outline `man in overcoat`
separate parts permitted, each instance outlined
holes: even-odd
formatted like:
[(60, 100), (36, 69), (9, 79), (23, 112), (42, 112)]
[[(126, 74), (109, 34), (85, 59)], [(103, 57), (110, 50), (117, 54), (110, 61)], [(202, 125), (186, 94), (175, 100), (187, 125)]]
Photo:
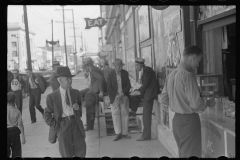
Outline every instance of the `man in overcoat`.
[(99, 95), (99, 97), (103, 97), (104, 93), (106, 93), (107, 88), (106, 85), (106, 81), (105, 81), (103, 73), (101, 69), (93, 65), (93, 61), (90, 57), (86, 57), (84, 61), (84, 66), (86, 67), (86, 71), (89, 72), (90, 83), (89, 90), (85, 93), (84, 98), (86, 109), (87, 126), (85, 130), (88, 131), (88, 130), (92, 130), (94, 129), (95, 111), (96, 99), (96, 95)]
[(135, 66), (137, 71), (141, 73), (142, 73), (141, 79), (142, 83), (142, 86), (137, 90), (132, 92), (131, 95), (141, 95), (143, 99), (143, 124), (144, 128), (143, 131), (142, 136), (139, 140), (138, 138), (137, 141), (141, 141), (150, 140), (151, 138), (151, 126), (152, 116), (153, 102), (154, 100), (157, 96), (159, 92), (159, 90), (155, 72), (154, 71), (151, 67), (145, 66), (145, 60), (142, 58), (136, 58), (135, 61)]
[(29, 93), (29, 108), (31, 120), (32, 123), (35, 123), (36, 121), (36, 114), (34, 106), (41, 112), (42, 115), (44, 112), (44, 110), (40, 104), (41, 100), (41, 93), (42, 95), (45, 91), (48, 85), (47, 81), (41, 75), (37, 74), (33, 74), (31, 70), (30, 69), (26, 69), (26, 73), (28, 77), (27, 82), (27, 93)]
[(75, 89), (70, 88), (72, 81), (72, 77), (75, 75), (71, 75), (70, 69), (67, 67), (58, 67), (57, 71), (57, 75), (60, 86), (55, 92), (49, 94), (46, 99), (47, 107), (45, 108), (44, 117), (46, 122), (57, 135), (57, 137), (59, 144), (59, 151), (62, 157), (85, 157), (86, 153), (85, 131), (84, 130), (83, 124), (81, 119), (82, 115), (81, 100), (81, 95), (79, 91)]
[(128, 132), (129, 112), (129, 92), (131, 87), (128, 72), (121, 68), (125, 65), (123, 64), (121, 59), (115, 59), (114, 63), (113, 64), (115, 68), (115, 70), (111, 71), (108, 76), (107, 85), (108, 93), (109, 93), (111, 112), (112, 112), (112, 116), (114, 127), (115, 133), (118, 135), (114, 138), (114, 142), (122, 138), (128, 138), (126, 139), (132, 138), (127, 134)]

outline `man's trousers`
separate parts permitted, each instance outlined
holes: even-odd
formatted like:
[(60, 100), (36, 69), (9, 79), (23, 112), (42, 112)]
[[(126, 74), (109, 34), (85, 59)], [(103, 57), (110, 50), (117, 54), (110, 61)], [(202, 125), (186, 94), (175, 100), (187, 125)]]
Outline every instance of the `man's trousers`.
[(37, 88), (35, 89), (30, 89), (29, 100), (29, 108), (31, 120), (32, 122), (36, 121), (36, 114), (34, 106), (36, 106), (36, 107), (42, 114), (44, 113), (44, 109), (42, 108), (40, 104), (41, 100), (41, 93), (39, 89)]
[(179, 149), (179, 157), (182, 158), (188, 158), (192, 156), (195, 156), (201, 158), (202, 156), (202, 147), (201, 142), (202, 144), (201, 137), (201, 128), (200, 119), (198, 113), (186, 114), (181, 114), (175, 113), (173, 120), (173, 133)]
[(16, 91), (12, 91), (15, 93), (16, 97), (16, 105), (17, 107), (20, 111), (22, 114), (22, 105), (23, 99), (22, 94), (22, 90), (18, 90)]
[(7, 128), (7, 157), (11, 157), (10, 156), (12, 152), (12, 158), (18, 157), (22, 157), (21, 145), (20, 136), (21, 131), (20, 130), (18, 127), (10, 127), (12, 128)]
[(68, 119), (68, 117), (65, 117), (64, 119), (63, 117), (60, 123), (60, 127), (59, 130), (57, 134), (57, 138), (59, 143), (59, 147), (60, 155), (63, 157), (85, 157), (86, 155), (86, 144), (85, 139), (82, 134), (75, 119)]
[(87, 92), (85, 95), (84, 100), (85, 98), (86, 114), (87, 126), (86, 128), (90, 130), (93, 130), (94, 128), (95, 113), (96, 97), (95, 97), (96, 95), (95, 94), (91, 92)]
[(152, 99), (148, 101), (143, 101), (143, 124), (144, 130), (143, 128), (142, 138), (147, 139), (151, 139), (151, 125), (152, 117), (153, 101), (155, 99)]
[(128, 133), (129, 114), (129, 100), (127, 96), (122, 97), (122, 100), (120, 100), (120, 104), (115, 106), (116, 105), (110, 104), (112, 116), (114, 128), (116, 134), (123, 134), (123, 135)]

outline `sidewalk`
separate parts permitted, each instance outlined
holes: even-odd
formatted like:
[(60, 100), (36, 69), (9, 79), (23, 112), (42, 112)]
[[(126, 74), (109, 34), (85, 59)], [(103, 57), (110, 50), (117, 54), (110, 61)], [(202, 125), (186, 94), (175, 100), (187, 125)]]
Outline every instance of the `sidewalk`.
[[(87, 152), (86, 157), (98, 157), (98, 158), (106, 156), (111, 157), (131, 157), (135, 156), (142, 157), (149, 157), (158, 158), (163, 156), (172, 157), (171, 155), (158, 140), (159, 139), (155, 138), (150, 141), (139, 142), (135, 140), (141, 137), (141, 133), (129, 134), (132, 138), (130, 139), (122, 139), (118, 141), (113, 141), (114, 136), (106, 136), (106, 127), (105, 120), (102, 116), (100, 119), (100, 132), (101, 138), (98, 138), (98, 122), (96, 117), (95, 121), (94, 130), (86, 132), (86, 136)], [(29, 110), (28, 103), (28, 97), (23, 100), (23, 122), (25, 130), (26, 142), (22, 147), (22, 154), (23, 158), (28, 157), (61, 157), (58, 148), (58, 142), (54, 144), (49, 143), (48, 140), (49, 126), (45, 122), (40, 112), (36, 108), (36, 114), (37, 122), (32, 124), (31, 123)], [(83, 77), (83, 73), (81, 73), (73, 78), (73, 82), (72, 87), (80, 90), (84, 88), (84, 84), (85, 80)], [(49, 86), (46, 91), (42, 96), (41, 104), (44, 109), (46, 106), (46, 96), (53, 91)], [(86, 123), (85, 110), (83, 107), (83, 114), (82, 119), (84, 125)]]

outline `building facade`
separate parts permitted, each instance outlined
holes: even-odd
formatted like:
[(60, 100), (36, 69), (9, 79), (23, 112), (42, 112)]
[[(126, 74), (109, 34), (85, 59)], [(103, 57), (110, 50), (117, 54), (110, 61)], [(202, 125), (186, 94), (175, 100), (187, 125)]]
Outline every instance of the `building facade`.
[[(138, 82), (139, 76), (136, 72), (134, 60), (137, 56), (145, 59), (145, 64), (153, 68), (156, 73), (160, 91), (162, 90), (167, 76), (173, 69), (175, 69), (180, 61), (184, 48), (190, 45), (196, 45), (202, 48), (204, 53), (203, 59), (195, 72), (198, 75), (203, 74), (206, 76), (209, 74), (215, 74), (223, 78), (224, 93), (220, 95), (228, 96), (232, 101), (235, 96), (234, 84), (235, 86), (235, 63), (230, 63), (234, 61), (235, 53), (235, 47), (236, 19), (236, 6), (181, 6), (177, 5), (171, 6), (158, 6), (136, 5), (132, 6), (128, 5), (107, 5), (105, 8), (107, 22), (105, 36), (106, 42), (102, 45), (112, 45), (112, 49), (106, 58), (112, 63), (116, 57), (122, 59), (125, 64), (124, 68), (128, 71), (132, 87), (137, 88), (142, 85)], [(172, 120), (175, 113), (171, 111), (168, 106), (161, 106), (156, 98), (154, 102), (152, 121), (152, 132), (174, 157), (178, 157), (178, 149), (172, 131)], [(227, 130), (218, 131), (229, 136), (229, 139), (222, 138), (213, 142), (215, 146), (215, 153), (209, 153), (208, 146), (210, 137), (214, 137), (212, 131), (205, 124), (212, 124), (212, 121), (201, 115), (202, 139), (203, 156), (208, 157), (217, 157), (222, 155), (232, 157), (235, 153), (234, 143), (226, 145), (227, 141), (232, 141), (235, 137), (235, 129), (228, 132)], [(218, 120), (222, 115), (218, 114), (216, 122), (219, 126), (224, 125)], [(142, 107), (139, 107), (137, 112), (142, 113)], [(142, 121), (142, 117), (138, 116), (139, 120)], [(230, 153), (229, 146), (233, 148)], [(229, 124), (231, 127), (233, 124)]]
[[(27, 49), (26, 44), (25, 27), (23, 23), (8, 23), (8, 44), (7, 49), (8, 47), (7, 60), (7, 69), (10, 70), (14, 69), (18, 69), (21, 71), (22, 71), (27, 68)], [(37, 59), (35, 49), (35, 41), (34, 39), (35, 35), (36, 34), (31, 31), (29, 33), (30, 48), (32, 63), (33, 70), (35, 70), (38, 68), (37, 63)]]

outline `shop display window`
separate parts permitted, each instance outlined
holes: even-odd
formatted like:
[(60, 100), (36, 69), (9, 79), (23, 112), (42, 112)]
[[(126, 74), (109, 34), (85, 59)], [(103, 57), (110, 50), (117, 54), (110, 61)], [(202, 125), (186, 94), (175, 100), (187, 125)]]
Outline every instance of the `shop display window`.
[(222, 75), (218, 74), (200, 74), (195, 76), (197, 76), (197, 82), (200, 89), (201, 93), (203, 97), (214, 96), (223, 96), (223, 90)]

